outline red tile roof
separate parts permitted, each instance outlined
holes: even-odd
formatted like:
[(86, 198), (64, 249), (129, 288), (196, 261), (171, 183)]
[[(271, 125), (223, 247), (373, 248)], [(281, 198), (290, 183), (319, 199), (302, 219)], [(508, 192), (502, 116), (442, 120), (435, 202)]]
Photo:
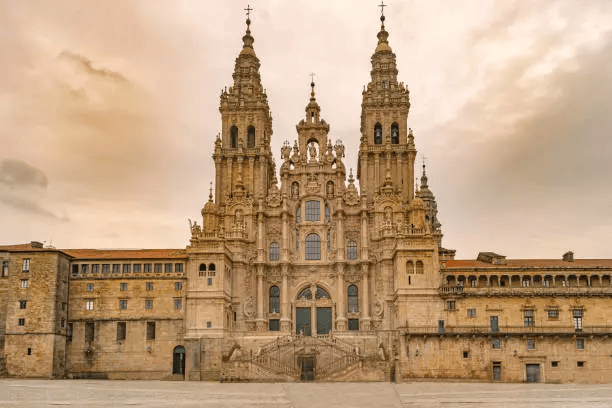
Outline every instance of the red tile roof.
[(63, 252), (77, 259), (136, 259), (183, 259), (187, 258), (187, 253), (185, 249), (110, 249), (106, 250), (98, 249), (64, 249)]
[(574, 261), (570, 262), (559, 259), (506, 259), (504, 264), (494, 264), (473, 260), (451, 260), (445, 261), (446, 269), (477, 268), (494, 268), (498, 269), (513, 268), (588, 268), (599, 267), (612, 268), (612, 259), (574, 259)]

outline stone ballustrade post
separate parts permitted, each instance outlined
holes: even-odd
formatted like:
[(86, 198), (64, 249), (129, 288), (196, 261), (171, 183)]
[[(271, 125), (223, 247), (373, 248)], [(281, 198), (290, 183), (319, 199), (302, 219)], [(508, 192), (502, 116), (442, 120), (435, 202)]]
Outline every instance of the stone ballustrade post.
[(289, 314), (289, 309), (290, 301), (289, 303), (288, 284), (288, 264), (284, 262), (281, 266), (281, 279), (282, 277), (281, 286), (281, 331), (285, 333), (291, 332), (291, 320)]
[(336, 313), (337, 311), (336, 330), (339, 331), (344, 331), (348, 328), (346, 326), (347, 320), (345, 310), (345, 295), (344, 274), (344, 270), (345, 264), (341, 262), (337, 264), (338, 272), (337, 277), (338, 281), (337, 286), (337, 290)]
[(260, 332), (265, 331), (266, 327), (264, 319), (264, 292), (263, 287), (264, 265), (259, 263), (257, 266), (257, 309), (256, 326), (256, 330)]

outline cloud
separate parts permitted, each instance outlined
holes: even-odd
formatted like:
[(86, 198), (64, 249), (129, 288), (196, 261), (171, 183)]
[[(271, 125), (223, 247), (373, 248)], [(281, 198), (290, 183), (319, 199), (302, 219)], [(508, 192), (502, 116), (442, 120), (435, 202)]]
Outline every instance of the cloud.
[(5, 159), (0, 162), (0, 183), (4, 183), (10, 187), (29, 187), (31, 186), (45, 189), (47, 187), (48, 183), (47, 177), (44, 172), (22, 161), (11, 159)]
[(0, 195), (0, 202), (17, 210), (23, 212), (49, 219), (65, 222), (70, 220), (66, 217), (60, 217), (56, 215), (50, 211), (45, 209), (35, 202), (28, 199), (23, 198), (15, 196), (7, 195)]
[(75, 62), (78, 66), (86, 72), (92, 75), (96, 75), (114, 80), (121, 82), (129, 82), (121, 73), (112, 71), (107, 69), (99, 69), (93, 68), (92, 61), (78, 54), (65, 50), (58, 55), (58, 59), (63, 59)]

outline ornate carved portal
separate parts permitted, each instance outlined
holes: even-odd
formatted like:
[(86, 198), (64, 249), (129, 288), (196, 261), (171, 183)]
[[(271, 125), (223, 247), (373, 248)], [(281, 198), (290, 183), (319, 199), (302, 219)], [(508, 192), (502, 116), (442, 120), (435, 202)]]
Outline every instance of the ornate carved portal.
[(323, 335), (328, 335), (333, 328), (333, 324), (335, 313), (335, 305), (328, 291), (320, 286), (314, 284), (300, 290), (293, 304), (295, 320), (296, 333), (300, 335), (310, 336), (314, 334), (318, 336)]

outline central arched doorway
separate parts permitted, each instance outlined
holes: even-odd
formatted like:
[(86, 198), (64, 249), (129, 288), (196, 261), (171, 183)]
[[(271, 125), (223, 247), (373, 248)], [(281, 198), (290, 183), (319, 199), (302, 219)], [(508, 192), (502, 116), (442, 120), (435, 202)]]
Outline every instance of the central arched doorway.
[(185, 375), (185, 348), (179, 345), (174, 348), (173, 355), (173, 374), (181, 375)]
[(333, 329), (333, 303), (328, 291), (322, 287), (317, 285), (311, 285), (301, 290), (298, 294), (295, 301), (295, 312), (296, 322), (295, 320), (296, 333), (307, 336), (313, 335), (313, 331), (317, 335), (326, 335)]

